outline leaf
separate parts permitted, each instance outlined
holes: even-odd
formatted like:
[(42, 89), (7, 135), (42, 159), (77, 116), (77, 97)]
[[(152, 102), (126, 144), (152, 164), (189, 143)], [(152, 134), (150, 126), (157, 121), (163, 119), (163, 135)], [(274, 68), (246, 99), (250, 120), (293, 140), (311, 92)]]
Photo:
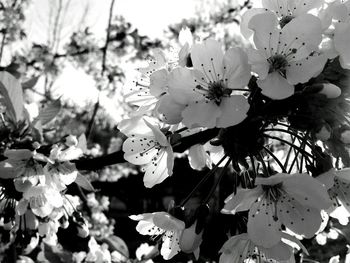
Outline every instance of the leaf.
[(79, 136), (78, 141), (78, 143), (77, 147), (81, 149), (83, 152), (84, 154), (87, 150), (87, 141), (86, 137), (84, 133), (83, 133)]
[(126, 258), (129, 258), (129, 252), (128, 248), (126, 244), (120, 237), (113, 235), (110, 236), (102, 240), (109, 245), (109, 250), (112, 251), (117, 251), (121, 254)]
[(35, 123), (40, 120), (42, 125), (44, 126), (45, 125), (54, 119), (60, 111), (61, 109), (61, 104), (60, 99), (58, 99), (54, 101), (45, 106), (44, 108), (40, 110), (39, 114), (35, 119), (33, 122)]
[(3, 101), (7, 109), (6, 112), (7, 116), (15, 123), (22, 119), (23, 115), (24, 104), (23, 97), (23, 92), (20, 83), (17, 79), (7, 72), (1, 70), (0, 75), (0, 93), (3, 97)]
[(27, 89), (31, 89), (35, 86), (37, 82), (40, 77), (41, 76), (37, 76), (35, 77), (34, 77), (26, 81), (27, 82), (22, 83), (22, 87), (24, 90)]
[(95, 190), (91, 183), (89, 181), (86, 177), (79, 173), (78, 172), (77, 179), (76, 177), (75, 183), (81, 187), (82, 188), (88, 191), (95, 192)]

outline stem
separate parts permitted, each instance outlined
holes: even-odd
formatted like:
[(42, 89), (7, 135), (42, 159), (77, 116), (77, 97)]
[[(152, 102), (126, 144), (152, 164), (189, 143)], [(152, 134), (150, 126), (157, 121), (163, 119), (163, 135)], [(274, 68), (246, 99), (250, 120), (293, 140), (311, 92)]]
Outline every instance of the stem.
[(180, 207), (184, 207), (185, 204), (189, 201), (192, 196), (205, 181), (217, 170), (219, 165), (227, 158), (227, 155), (223, 156), (220, 161), (205, 175), (193, 189), (182, 202), (180, 205)]
[(278, 140), (285, 143), (286, 144), (287, 144), (294, 148), (313, 159), (314, 157), (314, 156), (297, 146), (290, 142), (285, 140), (278, 137), (273, 136), (265, 134), (263, 135), (266, 137), (272, 139)]
[(3, 53), (3, 50), (5, 45), (6, 35), (6, 31), (5, 31), (2, 33), (3, 37), (1, 42), (0, 51), (0, 66), (1, 64), (2, 57)]
[(179, 130), (174, 131), (174, 133), (180, 133), (188, 129), (187, 127), (182, 127), (184, 128), (180, 128)]
[(270, 177), (270, 174), (265, 162), (263, 159), (263, 157), (259, 151), (258, 156), (258, 158), (261, 163), (262, 163), (263, 169), (266, 174), (266, 177)]
[[(291, 172), (295, 162), (297, 162), (297, 166), (298, 170), (302, 169), (302, 167), (298, 162), (298, 156), (301, 151), (300, 150), (304, 151), (302, 152), (306, 152), (305, 149), (306, 139), (305, 138), (302, 142), (298, 152), (295, 152), (295, 157), (289, 169), (289, 170), (288, 174), (289, 173)], [(295, 147), (294, 150), (295, 151), (296, 151)], [(298, 166), (298, 164), (299, 165), (299, 169)], [(306, 138), (306, 135), (305, 136)]]
[(232, 159), (233, 158), (229, 158), (229, 159), (226, 163), (224, 167), (222, 169), (219, 175), (219, 177), (215, 183), (210, 190), (209, 193), (205, 199), (202, 203), (203, 204), (207, 204), (211, 197), (214, 193), (222, 178), (225, 173), (226, 170), (229, 164), (231, 163)]
[(284, 167), (280, 161), (274, 154), (274, 153), (267, 148), (268, 147), (263, 146), (264, 150), (275, 160), (282, 170), (283, 173), (287, 173), (286, 169)]
[[(125, 152), (121, 151), (117, 151), (106, 155), (93, 158), (89, 159), (84, 159), (72, 160), (71, 162), (75, 163), (77, 170), (84, 170), (95, 171), (103, 168), (110, 165), (127, 162), (126, 161), (123, 156)], [(218, 129), (207, 129), (209, 130), (202, 131), (188, 136), (180, 139), (180, 143), (173, 147), (174, 152), (179, 152), (179, 153), (183, 152), (188, 149), (195, 144), (204, 143), (218, 135)]]
[[(291, 147), (289, 147), (289, 148), (286, 159), (284, 164), (284, 168), (286, 169), (289, 162), (289, 159), (293, 148)], [(296, 138), (295, 137), (291, 135), (292, 143), (294, 144)]]
[(275, 131), (284, 132), (289, 134), (301, 140), (305, 141), (305, 142), (311, 149), (312, 144), (311, 146), (311, 143), (308, 142), (306, 138), (299, 135), (295, 133), (288, 130), (281, 129), (277, 128), (274, 128), (270, 129), (266, 129), (263, 131)]

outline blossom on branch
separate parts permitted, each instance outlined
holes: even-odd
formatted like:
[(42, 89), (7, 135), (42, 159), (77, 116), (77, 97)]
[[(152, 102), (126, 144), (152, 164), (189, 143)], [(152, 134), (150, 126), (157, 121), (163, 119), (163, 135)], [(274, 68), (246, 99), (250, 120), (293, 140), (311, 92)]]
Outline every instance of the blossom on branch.
[(225, 201), (225, 205), (221, 213), (234, 214), (241, 211), (249, 210), (248, 226), (248, 235), (255, 244), (267, 248), (271, 248), (279, 243), (283, 233), (281, 227), (282, 223), (287, 228), (299, 235), (310, 238), (319, 230), (322, 222), (321, 210), (328, 209), (331, 205), (331, 201), (324, 186), (318, 181), (307, 174), (286, 174), (280, 173), (267, 178), (256, 178), (256, 187), (252, 189), (241, 189), (236, 195), (232, 194)]
[(145, 171), (144, 180), (144, 185), (149, 188), (164, 181), (168, 177), (172, 175), (174, 160), (174, 154), (169, 139), (152, 119), (144, 117), (138, 117), (136, 118), (122, 121), (118, 127), (123, 133), (129, 137), (123, 144), (124, 158), (129, 162), (138, 165), (144, 165), (143, 171)]
[(154, 238), (161, 237), (162, 243), (161, 251), (160, 252), (164, 259), (168, 260), (177, 254), (180, 250), (180, 238), (182, 233), (185, 228), (185, 223), (178, 219), (165, 212), (156, 212), (154, 213), (149, 213), (137, 215), (131, 215), (130, 217), (131, 219), (139, 222), (136, 227), (136, 229), (140, 234), (145, 235), (149, 235)]

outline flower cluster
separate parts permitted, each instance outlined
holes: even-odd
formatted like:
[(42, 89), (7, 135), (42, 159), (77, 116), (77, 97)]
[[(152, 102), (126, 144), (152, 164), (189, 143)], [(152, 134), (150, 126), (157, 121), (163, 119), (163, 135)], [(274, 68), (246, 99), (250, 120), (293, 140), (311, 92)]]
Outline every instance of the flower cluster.
[[(232, 178), (234, 192), (222, 204), (222, 213), (242, 217), (247, 226), (227, 235), (233, 236), (222, 246), (220, 262), (243, 262), (247, 259), (293, 262), (295, 249), (308, 253), (298, 239), (312, 238), (326, 227), (329, 215), (335, 217), (336, 210), (342, 208), (350, 212), (347, 190), (350, 186), (350, 172), (345, 167), (350, 165), (347, 136), (349, 117), (350, 21), (349, 17), (350, 1), (296, 0), (262, 0), (262, 8), (251, 8), (242, 16), (241, 33), (252, 45), (246, 48), (232, 47), (224, 52), (219, 42), (213, 39), (186, 42), (182, 47), (177, 58), (170, 60), (158, 49), (155, 53), (155, 58), (148, 67), (139, 70), (142, 78), (149, 80), (142, 83), (136, 81), (138, 99), (130, 102), (140, 107), (130, 118), (121, 122), (117, 128), (128, 137), (123, 144), (124, 159), (132, 164), (141, 165), (144, 172), (144, 184), (148, 189), (160, 183), (173, 174), (176, 152), (187, 152), (191, 168), (199, 170), (209, 166), (210, 171), (178, 206), (168, 212), (157, 212), (129, 216), (138, 222), (136, 229), (141, 235), (149, 235), (162, 243), (160, 253), (164, 259), (170, 259), (180, 252), (193, 253), (198, 257), (207, 214), (198, 212), (208, 204), (223, 176), (228, 173)], [(199, 207), (195, 218), (187, 219), (184, 213), (175, 213), (178, 209), (186, 211), (186, 204), (196, 190), (213, 174), (217, 174), (219, 178)]]
[[(70, 220), (77, 225), (79, 233), (83, 236), (87, 236), (88, 232), (86, 223), (80, 214), (76, 210), (79, 203), (79, 198), (66, 194), (67, 187), (74, 182), (81, 180), (82, 175), (79, 174), (74, 164), (70, 161), (79, 158), (83, 155), (83, 150), (75, 136), (67, 136), (63, 142), (51, 146), (48, 156), (41, 152), (41, 145), (35, 144), (35, 150), (21, 149), (14, 149), (6, 150), (4, 155), (7, 159), (0, 162), (1, 178), (3, 184), (8, 186), (1, 189), (1, 206), (3, 212), (4, 228), (20, 236), (25, 235), (36, 237), (38, 242), (38, 234), (42, 237), (45, 243), (52, 245), (57, 245), (57, 232), (59, 227), (64, 228), (68, 227)], [(86, 229), (85, 231), (79, 231), (79, 228)]]

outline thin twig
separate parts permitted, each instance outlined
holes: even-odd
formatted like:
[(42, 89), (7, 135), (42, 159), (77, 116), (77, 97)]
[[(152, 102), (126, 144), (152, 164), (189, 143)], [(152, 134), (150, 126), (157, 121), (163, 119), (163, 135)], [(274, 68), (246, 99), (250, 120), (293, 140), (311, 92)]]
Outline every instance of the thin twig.
[[(112, 0), (111, 3), (110, 7), (109, 14), (108, 22), (106, 39), (104, 47), (102, 50), (102, 59), (101, 76), (103, 77), (104, 74), (106, 69), (106, 59), (108, 47), (110, 39), (110, 34), (112, 19), (114, 6), (115, 0)], [(99, 101), (100, 100), (99, 96), (95, 104), (93, 113), (92, 115), (86, 131), (86, 138), (89, 140), (93, 127), (96, 116), (100, 106), (100, 105)]]

